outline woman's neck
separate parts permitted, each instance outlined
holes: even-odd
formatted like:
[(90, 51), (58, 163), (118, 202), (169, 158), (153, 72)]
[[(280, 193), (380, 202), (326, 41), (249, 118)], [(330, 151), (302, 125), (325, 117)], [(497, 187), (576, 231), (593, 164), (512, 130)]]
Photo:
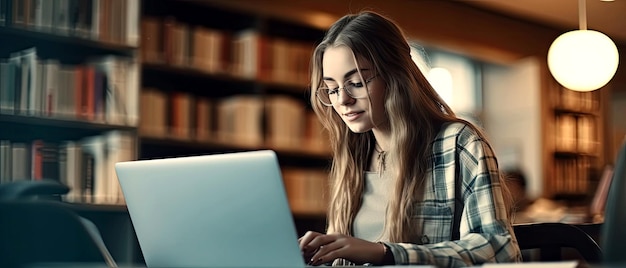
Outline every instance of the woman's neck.
[(378, 129), (373, 129), (372, 131), (375, 139), (370, 161), (369, 170), (375, 172), (382, 173), (387, 167), (387, 159), (388, 151), (391, 147), (390, 146), (390, 137), (389, 132), (385, 132)]
[(377, 129), (373, 129), (372, 132), (374, 136), (375, 140), (376, 150), (387, 152), (391, 148), (390, 144), (391, 136), (390, 131), (382, 131)]

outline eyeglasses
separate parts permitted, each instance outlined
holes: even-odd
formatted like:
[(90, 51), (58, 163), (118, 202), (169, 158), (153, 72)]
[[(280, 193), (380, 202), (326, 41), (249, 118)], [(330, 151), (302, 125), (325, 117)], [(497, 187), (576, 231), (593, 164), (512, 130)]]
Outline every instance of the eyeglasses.
[(339, 87), (331, 88), (325, 85), (318, 88), (316, 92), (316, 96), (321, 103), (326, 106), (331, 106), (336, 103), (339, 97), (339, 93), (342, 89), (351, 97), (356, 99), (365, 98), (369, 95), (365, 87), (366, 84), (370, 83), (373, 79), (377, 77), (375, 74), (372, 78), (367, 79), (363, 82), (347, 81), (345, 82), (343, 87)]

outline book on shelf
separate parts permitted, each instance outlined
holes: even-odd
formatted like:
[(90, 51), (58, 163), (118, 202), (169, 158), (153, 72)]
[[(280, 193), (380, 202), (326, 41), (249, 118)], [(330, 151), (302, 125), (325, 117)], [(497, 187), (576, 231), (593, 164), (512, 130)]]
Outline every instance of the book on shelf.
[(0, 59), (0, 112), (5, 113), (13, 113), (15, 106), (15, 99), (16, 99), (14, 87), (16, 86), (17, 70), (19, 65), (17, 59)]
[(230, 57), (230, 38), (227, 32), (202, 26), (194, 26), (191, 33), (190, 66), (193, 68), (210, 73), (214, 73), (219, 74), (228, 73)]
[(61, 34), (65, 35), (69, 34), (71, 27), (71, 22), (70, 17), (72, 16), (70, 6), (70, 0), (56, 0), (52, 2), (54, 6), (52, 11), (47, 10), (47, 12), (51, 12), (52, 21), (49, 25), (52, 27), (52, 31), (56, 31)]
[(246, 29), (233, 34), (232, 45), (233, 56), (232, 54), (231, 71), (234, 76), (246, 79), (262, 79), (267, 77), (266, 73), (267, 65), (267, 39), (256, 29)]
[(557, 115), (555, 121), (556, 128), (555, 139), (557, 152), (567, 152), (581, 154), (587, 154), (592, 155), (596, 154), (598, 143), (598, 138), (596, 122), (596, 118), (589, 115), (581, 115), (567, 114), (563, 114)]
[(174, 66), (189, 66), (189, 58), (190, 54), (189, 50), (190, 36), (190, 29), (188, 24), (179, 22), (173, 17), (169, 16), (169, 17), (164, 18), (162, 26), (163, 28), (163, 38), (164, 42), (163, 47), (163, 56), (166, 64), (170, 64)]
[(556, 150), (564, 152), (575, 152), (577, 146), (576, 135), (577, 131), (576, 118), (577, 117), (567, 114), (556, 117), (556, 133), (555, 137), (556, 141)]
[(21, 114), (29, 114), (31, 115), (36, 114), (35, 99), (39, 95), (36, 88), (37, 68), (37, 63), (36, 48), (30, 48), (17, 52), (11, 53), (9, 62), (13, 63), (16, 68), (14, 90), (15, 101), (13, 106), (16, 113)]
[(593, 113), (597, 111), (599, 107), (599, 97), (597, 92), (580, 92), (571, 90), (564, 87), (559, 87), (554, 90), (554, 96), (555, 100), (556, 108), (570, 111), (574, 112), (589, 113)]
[(561, 88), (561, 107), (565, 109), (575, 110), (579, 110), (579, 105), (580, 95), (578, 92), (565, 88)]
[(313, 49), (313, 44), (300, 41), (290, 40), (286, 38), (267, 36), (255, 29), (247, 29), (237, 33), (233, 36), (232, 47), (232, 69), (233, 75), (240, 77), (283, 84), (304, 85), (308, 80), (309, 62)]
[(143, 88), (141, 91), (141, 120), (139, 126), (139, 130), (142, 136), (161, 137), (166, 137), (168, 134), (168, 123), (167, 121), (168, 117), (167, 113), (169, 108), (167, 94), (163, 91), (153, 88)]
[(261, 96), (251, 95), (235, 95), (219, 100), (216, 105), (217, 117), (217, 137), (221, 142), (244, 146), (250, 146), (255, 147), (263, 144), (263, 128), (262, 124), (263, 114), (263, 100)]
[(8, 182), (20, 180), (37, 180), (48, 179), (59, 180), (58, 153), (58, 149), (55, 143), (44, 142), (43, 140), (34, 140), (31, 142), (3, 140), (0, 143), (0, 154), (1, 182)]
[(30, 1), (21, 1), (5, 0), (6, 8), (5, 10), (6, 14), (11, 13), (12, 20), (5, 22), (14, 25), (21, 26), (26, 24), (26, 19), (29, 12), (26, 10), (31, 10), (25, 6), (30, 5)]
[(105, 149), (107, 154), (105, 167), (108, 173), (106, 180), (105, 197), (106, 195), (105, 203), (110, 204), (125, 204), (124, 197), (115, 170), (115, 164), (119, 162), (130, 161), (135, 160), (135, 139), (133, 135), (127, 132), (121, 131), (110, 131), (105, 136), (106, 147)]
[(292, 80), (285, 78), (277, 80), (279, 81), (286, 81), (298, 85), (305, 85), (310, 79), (309, 66), (310, 68), (310, 60), (312, 56), (314, 48), (314, 44), (311, 42), (294, 42), (290, 47), (290, 54), (294, 61), (292, 65), (294, 71), (296, 72), (291, 76)]
[(0, 140), (0, 183), (6, 183), (12, 181), (12, 161), (11, 163), (12, 155), (12, 150), (10, 141), (6, 140)]
[(322, 153), (326, 153), (330, 154), (330, 148), (328, 134), (323, 128), (322, 124), (317, 117), (317, 115), (312, 111), (307, 111), (305, 117), (306, 124), (304, 136), (304, 147), (313, 152)]
[(196, 97), (195, 125), (193, 125), (195, 129), (194, 131), (195, 135), (194, 136), (196, 140), (203, 141), (209, 140), (213, 137), (214, 133), (213, 129), (213, 118), (214, 114), (213, 109), (213, 103), (211, 99), (207, 97)]
[[(59, 144), (59, 163), (61, 183), (62, 183), (68, 186), (70, 190), (64, 197), (67, 202), (83, 202), (84, 192), (89, 192), (91, 197), (91, 176), (87, 177), (87, 170), (92, 170), (93, 159), (86, 160), (87, 155), (82, 155), (82, 148), (78, 141), (64, 141)], [(86, 165), (90, 165), (89, 169), (85, 168)], [(88, 184), (87, 180), (88, 178), (90, 181)]]
[(138, 63), (135, 59), (110, 56), (106, 56), (92, 60), (90, 64), (94, 67), (98, 76), (95, 96), (99, 96), (95, 113), (99, 115), (105, 122), (112, 124), (136, 126), (138, 123), (138, 98), (139, 78)]
[(96, 118), (101, 119), (101, 117), (96, 115), (95, 105), (96, 101), (102, 101), (102, 96), (100, 91), (99, 94), (96, 94), (96, 86), (97, 84), (99, 89), (103, 80), (99, 80), (96, 84), (95, 78), (100, 78), (100, 76), (96, 76), (94, 66), (90, 65), (84, 65), (80, 67), (81, 69), (81, 75), (76, 78), (81, 80), (80, 84), (83, 87), (77, 89), (79, 96), (77, 99), (77, 113), (78, 118), (92, 121), (96, 119)]
[(267, 70), (264, 70), (266, 76), (262, 78), (275, 83), (297, 85), (301, 85), (304, 90), (306, 82), (309, 80), (309, 64), (313, 49), (313, 43), (291, 40), (281, 37), (268, 37), (266, 51), (261, 51), (261, 53), (268, 54), (266, 66)]
[(111, 124), (135, 126), (138, 121), (138, 84), (139, 77), (137, 61), (131, 58), (114, 56), (107, 56), (96, 58), (84, 64), (76, 65), (65, 65), (54, 59), (43, 60), (38, 58), (36, 48), (29, 49), (13, 53), (10, 58), (0, 61), (0, 77), (7, 78), (0, 80), (0, 111), (5, 114), (20, 114), (24, 115), (80, 119)]
[(31, 174), (30, 178), (33, 180), (37, 180), (50, 179), (60, 181), (59, 153), (59, 149), (56, 143), (47, 142), (40, 139), (38, 139), (31, 142)]
[(53, 21), (53, 5), (56, 1), (32, 0), (29, 5), (25, 5), (30, 8), (30, 12), (26, 11), (28, 15), (26, 20), (28, 25), (38, 30), (51, 30)]
[(265, 108), (266, 124), (265, 143), (273, 148), (301, 148), (304, 142), (304, 137), (306, 122), (303, 118), (306, 118), (306, 108), (302, 102), (291, 97), (283, 95), (274, 95), (265, 98)]
[(2, 0), (0, 4), (0, 26), (14, 26), (36, 31), (47, 32), (55, 34), (73, 36), (95, 40), (103, 42), (135, 46), (139, 45), (139, 23), (140, 1), (130, 0), (117, 0), (113, 1), (105, 0)]
[(297, 41), (282, 37), (267, 36), (257, 29), (251, 28), (233, 32), (228, 30), (210, 28), (200, 25), (194, 25), (179, 21), (174, 16), (166, 16), (161, 18), (153, 16), (145, 16), (141, 19), (142, 39), (141, 54), (142, 62), (171, 65), (181, 67), (188, 67), (209, 73), (222, 74), (228, 74), (245, 79), (252, 79), (283, 84), (303, 84), (308, 80), (309, 62), (313, 49), (313, 44), (309, 42)]
[(569, 158), (565, 159), (555, 159), (553, 175), (554, 191), (560, 194), (586, 194), (588, 191), (589, 169), (591, 165), (590, 160), (585, 158)]
[(192, 95), (187, 92), (176, 91), (170, 93), (170, 97), (169, 99), (170, 103), (169, 116), (170, 116), (169, 125), (170, 133), (172, 137), (182, 139), (191, 139), (191, 131), (194, 120), (193, 115), (195, 115), (195, 102), (193, 102)]
[(0, 166), (1, 170), (0, 177), (2, 183), (20, 180), (38, 180), (47, 179), (56, 180), (68, 186), (71, 192), (64, 196), (65, 201), (74, 202), (104, 204), (124, 204), (123, 196), (119, 188), (119, 183), (113, 166), (116, 162), (133, 160), (135, 156), (135, 139), (132, 133), (124, 131), (114, 130), (99, 135), (87, 137), (79, 140), (73, 140), (54, 142), (37, 139), (31, 142), (21, 142), (6, 140), (0, 141)]
[(144, 88), (141, 93), (141, 122), (139, 129), (142, 136), (161, 138), (169, 137), (178, 139), (189, 140), (210, 140), (213, 136), (213, 103), (210, 98), (202, 96), (197, 96), (191, 93), (187, 92), (176, 91), (168, 93), (162, 90), (154, 88)]
[(0, 27), (5, 26), (7, 18), (7, 0), (1, 0), (0, 3)]
[(159, 18), (147, 16), (143, 16), (141, 19), (141, 39), (140, 54), (141, 62), (156, 63), (163, 63), (162, 55), (163, 47), (162, 49), (163, 42), (162, 37), (161, 22)]
[(320, 123), (313, 111), (308, 110), (302, 102), (292, 97), (285, 95), (270, 95), (266, 96), (252, 95), (235, 95), (220, 99), (214, 99), (204, 96), (197, 96), (191, 93), (176, 91), (168, 93), (160, 89), (149, 87), (141, 90), (141, 121), (138, 129), (143, 137), (170, 138), (201, 141), (218, 141), (227, 144), (252, 147), (265, 146), (276, 149), (299, 150), (321, 153), (329, 153), (327, 138)]
[(228, 32), (207, 27), (200, 25), (192, 25), (176, 20), (176, 18), (169, 16), (162, 18), (151, 16), (144, 16), (141, 20), (142, 37), (141, 56), (142, 63), (165, 64), (181, 67), (188, 67), (209, 73), (213, 73), (220, 74), (229, 73), (230, 51), (230, 36)]
[(597, 128), (595, 124), (595, 118), (587, 116), (581, 116), (577, 118), (577, 147), (579, 152), (589, 154), (595, 154), (597, 145)]
[(88, 180), (91, 184), (90, 191), (85, 191), (84, 195), (88, 203), (102, 204), (106, 203), (108, 186), (107, 180), (109, 175), (107, 172), (109, 171), (106, 167), (106, 148), (105, 139), (101, 136), (93, 136), (91, 137), (83, 138), (80, 142), (83, 153), (89, 155), (93, 160), (93, 171), (84, 175), (90, 178)]
[(284, 81), (286, 82), (290, 80), (294, 77), (292, 73), (294, 70), (290, 65), (290, 61), (292, 61), (292, 56), (290, 53), (286, 53), (290, 48), (291, 42), (287, 39), (278, 37), (273, 39), (269, 42), (271, 43), (269, 52), (271, 55), (271, 81)]
[(329, 195), (327, 174), (324, 170), (308, 168), (284, 167), (281, 171), (282, 173), (286, 192), (290, 207), (294, 213), (311, 214), (324, 214), (328, 205)]
[(30, 171), (31, 167), (30, 155), (27, 144), (23, 142), (17, 142), (11, 144), (11, 180), (23, 180), (30, 179)]
[(40, 87), (42, 91), (41, 94), (41, 114), (44, 116), (55, 116), (54, 112), (58, 113), (58, 108), (60, 104), (59, 100), (61, 97), (61, 89), (58, 88), (60, 84), (59, 80), (61, 75), (60, 72), (61, 65), (59, 61), (54, 59), (50, 59), (41, 62), (41, 75), (38, 79), (42, 85)]

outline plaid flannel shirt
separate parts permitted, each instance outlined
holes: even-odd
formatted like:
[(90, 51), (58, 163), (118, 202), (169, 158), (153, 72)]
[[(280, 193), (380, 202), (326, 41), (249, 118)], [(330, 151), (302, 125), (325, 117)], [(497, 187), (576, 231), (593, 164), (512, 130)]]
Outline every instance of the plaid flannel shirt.
[[(433, 143), (431, 180), (427, 180), (423, 198), (416, 207), (413, 217), (419, 236), (414, 243), (386, 243), (390, 248), (394, 256), (396, 264), (431, 264), (441, 267), (456, 267), (469, 266), (489, 262), (521, 262), (521, 254), (511, 226), (508, 222), (508, 217), (503, 198), (496, 159), (491, 147), (471, 128), (461, 123), (451, 123), (443, 126)], [(451, 241), (451, 225), (454, 219), (455, 199), (455, 167), (457, 157), (461, 186), (461, 197), (464, 203), (459, 226), (460, 240)]]

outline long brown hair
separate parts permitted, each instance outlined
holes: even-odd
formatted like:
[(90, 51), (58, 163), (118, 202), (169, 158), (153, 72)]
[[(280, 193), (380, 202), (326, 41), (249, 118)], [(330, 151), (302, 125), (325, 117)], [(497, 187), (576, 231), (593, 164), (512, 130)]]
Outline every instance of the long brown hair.
[(391, 133), (390, 143), (394, 146), (388, 150), (387, 155), (390, 170), (395, 182), (387, 212), (385, 230), (390, 242), (409, 242), (413, 236), (410, 219), (412, 205), (415, 201), (431, 163), (432, 143), (442, 124), (448, 122), (463, 122), (474, 128), (481, 135), (485, 136), (469, 122), (456, 117), (451, 109), (436, 92), (412, 60), (410, 46), (400, 28), (390, 19), (371, 11), (365, 11), (358, 14), (346, 15), (333, 24), (322, 41), (315, 49), (311, 64), (311, 94), (310, 98), (313, 108), (329, 135), (330, 144), (334, 154), (329, 177), (331, 181), (331, 200), (328, 211), (328, 231), (346, 234), (352, 234), (351, 226), (359, 208), (364, 187), (364, 171), (367, 167), (374, 138), (372, 132), (360, 133), (352, 133), (332, 108), (322, 105), (316, 98), (315, 92), (322, 82), (322, 62), (325, 51), (328, 47), (345, 46), (351, 49), (359, 67), (359, 61), (363, 60), (369, 63), (379, 78), (385, 81), (386, 89), (384, 106)]

